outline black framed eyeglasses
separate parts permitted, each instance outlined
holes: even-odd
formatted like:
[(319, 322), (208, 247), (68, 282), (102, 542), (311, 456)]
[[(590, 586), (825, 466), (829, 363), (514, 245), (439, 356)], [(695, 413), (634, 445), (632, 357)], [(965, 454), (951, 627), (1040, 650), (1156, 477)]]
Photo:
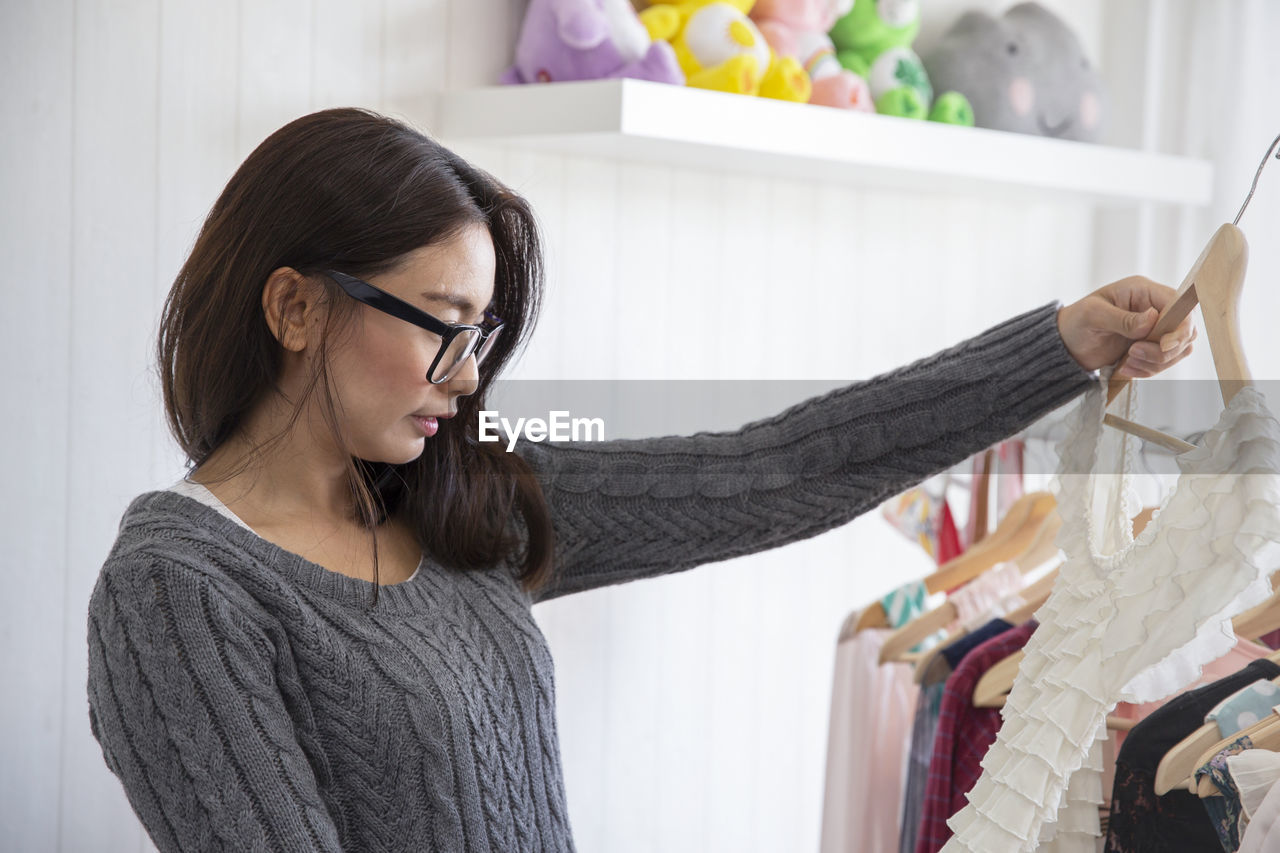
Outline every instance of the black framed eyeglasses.
[(447, 323), (367, 282), (344, 273), (326, 269), (324, 273), (353, 298), (365, 304), (438, 335), (442, 338), (441, 345), (427, 373), (427, 380), (433, 384), (440, 384), (449, 380), (473, 354), (478, 368), (492, 349), (495, 341), (504, 324), (502, 320), (488, 311), (484, 312), (484, 326)]

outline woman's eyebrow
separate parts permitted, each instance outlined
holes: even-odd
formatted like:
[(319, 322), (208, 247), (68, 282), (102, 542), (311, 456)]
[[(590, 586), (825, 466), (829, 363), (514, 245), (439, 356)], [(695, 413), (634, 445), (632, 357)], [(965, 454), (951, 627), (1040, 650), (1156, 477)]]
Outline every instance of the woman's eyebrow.
[(420, 295), (429, 300), (444, 302), (462, 311), (468, 316), (474, 316), (481, 312), (470, 301), (462, 297), (443, 292), (429, 291), (423, 291)]

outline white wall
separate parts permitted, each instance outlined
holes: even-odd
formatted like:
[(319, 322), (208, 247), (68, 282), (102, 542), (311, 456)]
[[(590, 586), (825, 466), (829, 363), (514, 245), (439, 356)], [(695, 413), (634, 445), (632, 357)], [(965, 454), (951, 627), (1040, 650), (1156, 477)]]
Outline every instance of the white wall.
[[(430, 129), (432, 92), (489, 82), (506, 61), (523, 5), (519, 0), (383, 0), (377, 3), (10, 0), (0, 12), (0, 80), (3, 87), (0, 362), (7, 416), (2, 423), (3, 629), (0, 714), (0, 826), (9, 850), (151, 850), (87, 725), (85, 615), (88, 595), (128, 500), (177, 477), (180, 461), (163, 427), (151, 362), (158, 307), (204, 215), (239, 162), (274, 128), (311, 110), (350, 103), (394, 112)], [(548, 230), (551, 285), (541, 330), (518, 376), (565, 376), (855, 379), (893, 368), (1054, 298), (1068, 302), (1121, 274), (1143, 272), (1173, 283), (1211, 231), (1181, 222), (1099, 224), (1089, 209), (1053, 200), (1032, 204), (869, 192), (804, 183), (458, 146), (531, 197)], [(581, 851), (811, 850), (817, 847), (834, 636), (846, 612), (929, 567), (926, 557), (870, 514), (837, 531), (782, 549), (657, 580), (568, 597), (535, 610), (557, 659), (559, 710), (571, 818)], [(1274, 129), (1252, 115), (1233, 115), (1205, 133), (1160, 137), (1158, 150), (1212, 156), (1231, 145), (1233, 184), (1252, 169)], [(780, 317), (845, 317), (849, 330), (819, 342), (813, 357), (770, 372), (754, 333)], [(1111, 29), (1102, 1), (1051, 3), (1079, 28), (1093, 55), (1131, 64), (1143, 33)], [(1136, 269), (1132, 231), (1171, 227), (1156, 270)], [(694, 344), (682, 332), (638, 332), (676, 317), (700, 325), (714, 308), (721, 320)], [(1255, 366), (1276, 354), (1260, 319), (1248, 318), (1245, 331)], [(922, 43), (969, 2), (932, 0)], [(693, 363), (655, 362), (647, 353), (666, 343), (692, 346)], [(1247, 223), (1276, 222), (1276, 194), (1260, 193)], [(1167, 3), (1170, 17), (1183, 23), (1219, 3)], [(1182, 52), (1187, 28), (1158, 35)], [(1240, 15), (1261, 15), (1261, 4), (1240, 1)], [(1259, 240), (1254, 265), (1269, 263)]]

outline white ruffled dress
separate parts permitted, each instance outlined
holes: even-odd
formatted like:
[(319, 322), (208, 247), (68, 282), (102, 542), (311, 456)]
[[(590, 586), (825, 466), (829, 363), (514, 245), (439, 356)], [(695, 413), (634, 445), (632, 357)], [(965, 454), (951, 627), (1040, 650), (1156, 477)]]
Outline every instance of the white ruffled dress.
[[(1086, 393), (1071, 420), (1069, 433), (1058, 445), (1060, 465), (1054, 486), (1063, 524), (1056, 541), (1066, 557), (1051, 595), (1035, 616), (1040, 625), (1024, 648), (1024, 660), (1002, 712), (1002, 728), (982, 763), (984, 773), (968, 796), (969, 804), (948, 821), (954, 833), (943, 852), (1018, 853), (1031, 850), (1094, 853), (1099, 832), (1098, 805), (1103, 802), (1101, 778), (1106, 715), (1120, 702), (1144, 703), (1164, 699), (1197, 680), (1203, 666), (1227, 653), (1236, 642), (1229, 619), (1271, 595), (1270, 575), (1280, 567), (1280, 427), (1256, 386), (1240, 390), (1196, 448), (1176, 457), (1180, 473), (1172, 493), (1135, 541), (1128, 521), (1141, 511), (1129, 461), (1138, 448), (1138, 439), (1103, 425), (1109, 367)], [(1131, 410), (1134, 392), (1125, 390)]]

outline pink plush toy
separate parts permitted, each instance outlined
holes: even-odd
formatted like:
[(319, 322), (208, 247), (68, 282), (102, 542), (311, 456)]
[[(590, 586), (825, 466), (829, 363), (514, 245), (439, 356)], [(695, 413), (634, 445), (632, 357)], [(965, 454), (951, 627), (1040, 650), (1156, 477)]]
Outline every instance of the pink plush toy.
[(809, 103), (870, 112), (876, 111), (867, 81), (840, 65), (832, 42), (827, 33), (838, 19), (849, 12), (855, 0), (758, 0), (750, 15), (774, 50), (781, 56), (792, 56), (799, 60), (812, 79), (813, 87)]
[(670, 44), (652, 39), (628, 0), (530, 0), (516, 48), (515, 64), (503, 74), (501, 82), (508, 84), (628, 77), (682, 85), (686, 81)]

